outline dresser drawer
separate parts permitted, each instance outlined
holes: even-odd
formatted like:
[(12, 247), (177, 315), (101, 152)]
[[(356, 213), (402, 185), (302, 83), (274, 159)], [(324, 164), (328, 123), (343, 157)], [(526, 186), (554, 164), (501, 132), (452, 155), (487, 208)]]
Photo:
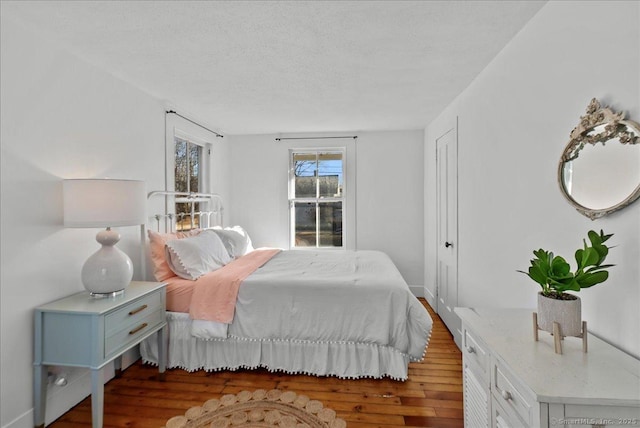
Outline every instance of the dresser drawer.
[(501, 406), (495, 397), (492, 398), (491, 409), (492, 413), (491, 420), (491, 428), (529, 428), (515, 413), (513, 410), (507, 410)]
[(159, 310), (152, 313), (148, 313), (146, 317), (141, 319), (137, 322), (107, 336), (105, 340), (105, 359), (111, 354), (122, 349), (132, 342), (137, 343), (140, 337), (146, 334), (150, 331), (156, 330), (157, 326), (165, 321), (165, 313), (163, 310)]
[(524, 421), (526, 425), (531, 426), (533, 407), (537, 401), (515, 380), (515, 376), (511, 374), (506, 367), (496, 360), (492, 365), (492, 383), (491, 387), (494, 398), (505, 410), (514, 412)]
[(488, 378), (487, 373), (490, 359), (485, 346), (481, 340), (475, 336), (473, 332), (467, 329), (464, 329), (463, 336), (463, 353), (465, 360), (476, 366), (480, 369), (486, 380)]
[(105, 316), (105, 336), (109, 336), (117, 331), (123, 330), (128, 327), (140, 324), (140, 320), (144, 319), (151, 313), (163, 308), (162, 294), (158, 291), (149, 295), (131, 302), (119, 309)]

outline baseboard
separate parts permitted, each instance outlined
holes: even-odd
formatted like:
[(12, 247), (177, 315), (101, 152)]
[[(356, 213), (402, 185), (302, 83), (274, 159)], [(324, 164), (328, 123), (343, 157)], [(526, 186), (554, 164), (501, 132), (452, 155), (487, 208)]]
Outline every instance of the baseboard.
[(417, 297), (424, 297), (424, 287), (421, 285), (410, 285), (409, 287), (412, 293), (413, 294)]
[(424, 296), (428, 304), (435, 310), (436, 306), (436, 295), (432, 293), (432, 292), (429, 288), (425, 287), (423, 288)]
[[(71, 368), (63, 368), (67, 380), (67, 384), (61, 387), (49, 384), (47, 390), (45, 418), (45, 425), (48, 425), (68, 411), (74, 406), (88, 396), (91, 392), (91, 378), (89, 369)], [(34, 409), (32, 408), (2, 428), (30, 428), (34, 426)]]
[[(60, 417), (91, 394), (91, 381), (90, 370), (87, 369), (66, 367), (59, 370), (65, 373), (67, 380), (67, 384), (61, 387), (49, 384), (47, 391), (45, 418), (45, 425), (48, 425)], [(1, 428), (32, 428), (34, 425), (34, 409), (32, 408)], [(128, 367), (140, 358), (139, 349), (140, 348), (136, 347), (123, 354), (122, 363), (123, 369)], [(104, 367), (104, 381), (105, 383), (112, 379), (114, 375), (114, 369), (112, 363)]]
[(33, 415), (33, 411), (32, 409), (19, 416), (2, 427), (3, 428), (33, 428), (34, 424)]

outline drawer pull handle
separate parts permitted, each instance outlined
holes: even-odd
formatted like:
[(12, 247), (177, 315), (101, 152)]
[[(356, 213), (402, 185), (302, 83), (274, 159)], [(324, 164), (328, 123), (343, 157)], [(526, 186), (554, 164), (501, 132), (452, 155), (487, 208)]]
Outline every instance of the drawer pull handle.
[(469, 354), (472, 354), (476, 352), (475, 348), (472, 346), (467, 346), (466, 349)]
[(141, 324), (141, 325), (134, 329), (129, 332), (129, 335), (133, 335), (140, 331), (148, 326), (148, 324), (146, 323)]
[(509, 391), (503, 390), (501, 394), (503, 398), (507, 401), (511, 400), (512, 399), (512, 395)]
[(129, 312), (129, 316), (134, 315), (146, 309), (148, 306), (149, 305), (145, 304), (141, 306), (140, 307)]

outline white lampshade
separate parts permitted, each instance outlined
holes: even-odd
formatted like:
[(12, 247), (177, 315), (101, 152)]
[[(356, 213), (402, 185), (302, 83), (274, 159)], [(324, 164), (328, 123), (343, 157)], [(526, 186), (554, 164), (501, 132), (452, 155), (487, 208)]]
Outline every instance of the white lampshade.
[(63, 181), (63, 191), (64, 223), (65, 227), (80, 227), (89, 228), (106, 227), (107, 229), (98, 233), (96, 239), (102, 246), (97, 252), (87, 259), (82, 269), (81, 276), (85, 288), (94, 296), (110, 296), (122, 292), (131, 281), (133, 274), (133, 267), (130, 258), (115, 246), (121, 236), (110, 227), (139, 225), (146, 222), (146, 187), (144, 182), (131, 180), (97, 179), (71, 179)]
[(69, 179), (63, 181), (64, 215), (64, 227), (84, 227), (89, 228), (140, 225), (146, 221), (146, 182), (134, 180), (104, 179)]

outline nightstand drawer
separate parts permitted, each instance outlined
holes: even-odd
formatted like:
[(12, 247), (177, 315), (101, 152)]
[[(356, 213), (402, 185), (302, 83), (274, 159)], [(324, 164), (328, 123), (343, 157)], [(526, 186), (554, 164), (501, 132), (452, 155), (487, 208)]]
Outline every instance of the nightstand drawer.
[(109, 336), (113, 333), (131, 326), (139, 324), (141, 320), (150, 314), (162, 308), (163, 304), (162, 299), (162, 293), (156, 292), (143, 298), (133, 301), (119, 309), (105, 316), (105, 336)]
[(512, 410), (525, 422), (528, 427), (532, 422), (532, 409), (536, 399), (528, 398), (527, 392), (515, 381), (515, 377), (498, 361), (495, 361), (492, 367), (492, 390), (495, 400), (500, 403), (503, 408), (508, 411)]
[(140, 319), (135, 323), (127, 326), (123, 329), (107, 336), (105, 340), (105, 359), (114, 352), (119, 351), (130, 343), (137, 342), (140, 337), (151, 331), (157, 330), (157, 326), (165, 321), (165, 312), (160, 310), (149, 314), (148, 312), (145, 318)]

